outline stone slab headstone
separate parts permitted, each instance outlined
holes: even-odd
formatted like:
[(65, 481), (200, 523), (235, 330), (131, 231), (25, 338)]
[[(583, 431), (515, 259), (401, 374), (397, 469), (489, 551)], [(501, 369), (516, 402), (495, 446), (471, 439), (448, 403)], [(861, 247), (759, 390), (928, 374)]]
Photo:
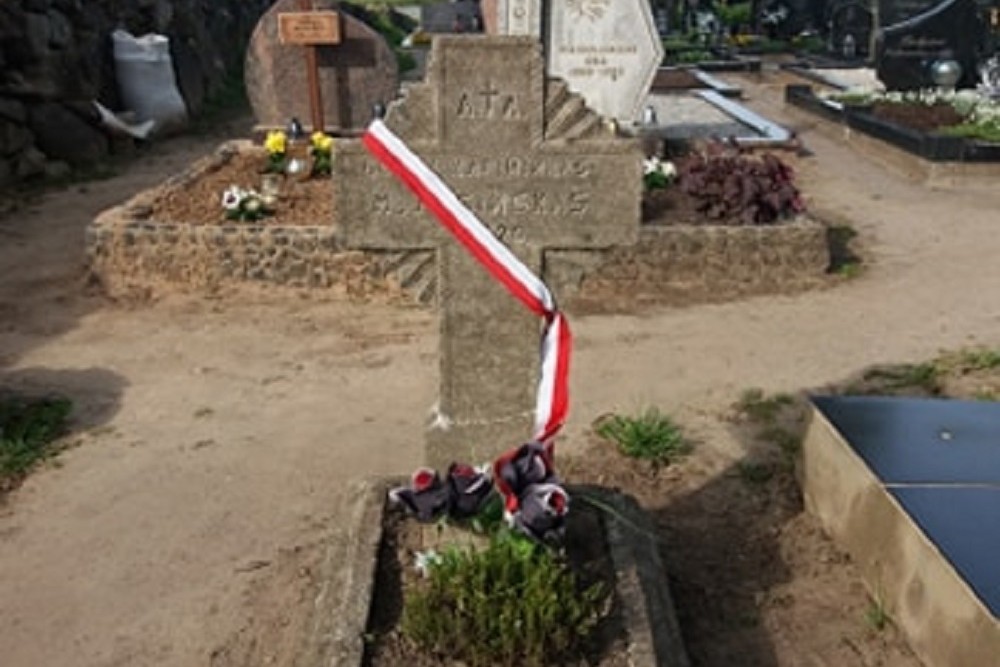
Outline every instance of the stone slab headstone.
[[(641, 160), (636, 142), (612, 135), (601, 118), (591, 111), (560, 81), (546, 79), (540, 41), (526, 37), (439, 36), (434, 42), (425, 81), (408, 89), (405, 97), (390, 107), (385, 121), (528, 267), (542, 275), (546, 248), (602, 248), (634, 242), (638, 235), (641, 192)], [(355, 142), (340, 143), (333, 181), (338, 209), (339, 233), (345, 246), (372, 250), (435, 249), (437, 254), (440, 324), (440, 395), (434, 422), (428, 433), (428, 463), (442, 468), (452, 461), (484, 462), (531, 437), (538, 368), (539, 320), (499, 284), (421, 207), (415, 198)]]
[(573, 91), (581, 95), (595, 111), (622, 124), (631, 124), (639, 119), (641, 108), (663, 56), (663, 48), (653, 20), (648, 0), (565, 0), (550, 4), (549, 53), (549, 74), (566, 80)]
[[(358, 19), (340, 11), (340, 45), (316, 47), (320, 84), (326, 128), (337, 133), (363, 129), (371, 121), (374, 104), (388, 104), (398, 93), (398, 70), (396, 57), (382, 36)], [(298, 0), (279, 0), (260, 19), (252, 35), (246, 57), (245, 80), (248, 97), (258, 126), (284, 128), (293, 116), (305, 123), (311, 116), (307, 69), (304, 63), (304, 49), (309, 47), (280, 44), (278, 32), (278, 14), (299, 11)], [(314, 0), (314, 8), (319, 11), (336, 9), (338, 3), (333, 0)]]
[(962, 68), (962, 76), (957, 87), (974, 87), (978, 78), (977, 67), (986, 35), (986, 29), (975, 0), (946, 0), (928, 11), (881, 30), (876, 39), (875, 63), (878, 79), (891, 91), (936, 87), (931, 75), (931, 67), (937, 60), (954, 59)]

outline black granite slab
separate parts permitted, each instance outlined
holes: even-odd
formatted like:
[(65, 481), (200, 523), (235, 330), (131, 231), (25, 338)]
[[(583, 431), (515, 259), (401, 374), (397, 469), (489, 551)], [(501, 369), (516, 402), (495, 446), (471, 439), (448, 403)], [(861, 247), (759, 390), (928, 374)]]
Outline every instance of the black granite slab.
[(836, 397), (813, 397), (816, 407), (861, 457), (883, 485), (950, 563), (995, 617), (1000, 616), (1000, 474), (1000, 403), (992, 402), (884, 397)]
[(977, 401), (876, 397), (815, 397), (814, 403), (884, 484), (942, 483), (961, 484), (992, 484), (1000, 487), (1000, 403)]
[(903, 486), (888, 489), (922, 530), (934, 543), (995, 617), (1000, 617), (1000, 487), (949, 487)]

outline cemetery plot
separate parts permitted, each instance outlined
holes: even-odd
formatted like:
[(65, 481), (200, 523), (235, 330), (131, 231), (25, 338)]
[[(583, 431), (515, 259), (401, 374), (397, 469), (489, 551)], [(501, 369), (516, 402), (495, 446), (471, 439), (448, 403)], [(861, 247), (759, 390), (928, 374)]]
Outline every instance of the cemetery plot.
[(813, 421), (804, 441), (802, 475), (806, 505), (860, 565), (872, 593), (908, 635), (911, 645), (929, 665), (990, 665), (1000, 650), (1000, 577), (994, 563), (1000, 541), (1000, 403), (876, 397), (816, 397)]
[(863, 95), (852, 105), (850, 99), (839, 103), (835, 97), (819, 95), (811, 86), (795, 84), (786, 87), (786, 102), (829, 120), (841, 126), (845, 137), (851, 138), (854, 133), (865, 135), (929, 162), (980, 165), (988, 170), (990, 166), (1000, 164), (1000, 143), (967, 138), (958, 133), (948, 134), (945, 128), (960, 126), (964, 118), (947, 102), (930, 105), (917, 100), (881, 103), (867, 102)]
[[(349, 666), (391, 667), (411, 665), (422, 667), (443, 664), (439, 657), (420, 651), (403, 638), (400, 627), (404, 591), (418, 580), (416, 553), (453, 542), (482, 549), (484, 540), (455, 526), (419, 525), (386, 506), (385, 496), (389, 483), (364, 484), (352, 501), (353, 525), (339, 527), (344, 536), (351, 535), (350, 545), (331, 541), (319, 584), (322, 589), (337, 590), (339, 594), (318, 597), (312, 631), (297, 657), (304, 664), (335, 664)], [(689, 663), (679, 629), (663, 563), (650, 519), (631, 497), (594, 486), (581, 486), (568, 489), (578, 501), (567, 518), (566, 561), (583, 583), (604, 585), (610, 601), (592, 638), (583, 645), (583, 655), (563, 664), (587, 664), (602, 667), (687, 667)]]

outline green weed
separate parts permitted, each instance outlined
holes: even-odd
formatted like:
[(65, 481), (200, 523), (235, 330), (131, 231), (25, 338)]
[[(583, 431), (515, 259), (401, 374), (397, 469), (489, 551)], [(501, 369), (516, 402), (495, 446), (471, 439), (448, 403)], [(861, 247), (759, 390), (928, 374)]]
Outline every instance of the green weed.
[(830, 257), (830, 264), (827, 269), (828, 273), (836, 274), (846, 278), (853, 278), (859, 276), (862, 270), (862, 260), (854, 248), (858, 233), (852, 226), (844, 224), (829, 224), (826, 230), (827, 241)]
[(939, 366), (932, 361), (919, 364), (906, 364), (885, 368), (872, 369), (865, 373), (864, 380), (876, 383), (880, 390), (895, 390), (914, 387), (922, 389), (931, 394), (938, 394), (941, 390)]
[(877, 631), (881, 631), (885, 629), (891, 621), (885, 602), (880, 592), (876, 592), (871, 598), (865, 613), (865, 619), (869, 626)]
[(751, 388), (743, 391), (736, 406), (738, 410), (744, 414), (752, 421), (759, 424), (769, 424), (775, 421), (784, 408), (794, 404), (794, 399), (791, 395), (783, 393), (767, 396), (761, 388)]
[(773, 468), (769, 465), (765, 463), (758, 463), (742, 461), (738, 464), (737, 470), (741, 479), (749, 485), (758, 486), (766, 483), (772, 479), (774, 472)]
[(963, 371), (990, 370), (1000, 368), (1000, 349), (969, 349), (961, 351), (958, 355), (958, 361)]
[(450, 549), (429, 565), (427, 579), (416, 584), (405, 595), (401, 626), (404, 635), (426, 650), (476, 667), (488, 665), (552, 665), (576, 653), (602, 617), (609, 596), (601, 584), (581, 587), (572, 571), (549, 550), (510, 533), (501, 533), (492, 540), (488, 548), (481, 551)]
[(67, 420), (72, 406), (69, 400), (62, 398), (30, 399), (15, 396), (0, 398), (0, 489), (20, 479), (39, 461), (53, 454), (54, 450), (48, 445), (64, 432)]
[(669, 464), (690, 451), (691, 445), (685, 438), (680, 428), (670, 418), (655, 408), (648, 408), (636, 417), (613, 415), (599, 423), (595, 429), (599, 437), (616, 442), (624, 456), (650, 461), (657, 465)]

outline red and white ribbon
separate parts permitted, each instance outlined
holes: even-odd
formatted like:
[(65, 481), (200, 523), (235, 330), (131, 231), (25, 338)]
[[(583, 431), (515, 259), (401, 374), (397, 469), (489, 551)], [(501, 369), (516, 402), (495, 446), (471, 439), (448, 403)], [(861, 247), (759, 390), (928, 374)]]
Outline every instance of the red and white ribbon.
[(572, 339), (566, 318), (558, 311), (553, 297), (547, 286), (496, 237), (433, 171), (378, 119), (371, 123), (363, 137), (363, 143), (376, 159), (406, 185), (449, 232), (516, 298), (545, 321), (541, 347), (541, 375), (537, 393), (534, 439), (548, 444), (562, 427), (568, 412), (568, 378)]

